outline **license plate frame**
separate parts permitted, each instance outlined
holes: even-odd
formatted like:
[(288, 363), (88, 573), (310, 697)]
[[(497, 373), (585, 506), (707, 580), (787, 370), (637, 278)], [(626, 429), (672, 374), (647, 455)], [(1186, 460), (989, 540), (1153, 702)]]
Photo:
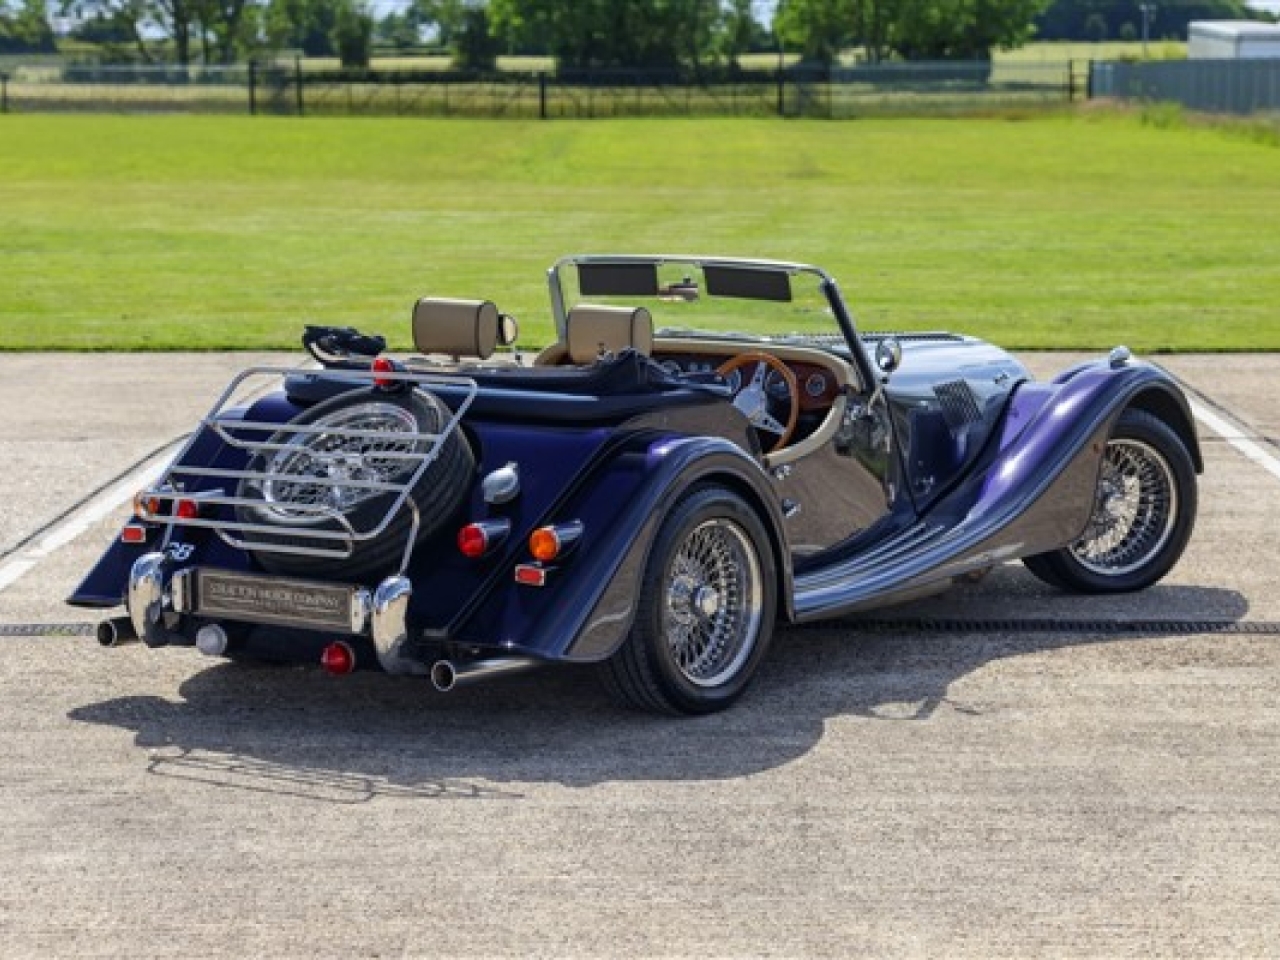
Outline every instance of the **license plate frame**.
[(354, 585), (325, 583), (204, 568), (195, 570), (192, 613), (208, 618), (354, 634), (362, 633), (367, 605), (363, 600), (368, 591)]

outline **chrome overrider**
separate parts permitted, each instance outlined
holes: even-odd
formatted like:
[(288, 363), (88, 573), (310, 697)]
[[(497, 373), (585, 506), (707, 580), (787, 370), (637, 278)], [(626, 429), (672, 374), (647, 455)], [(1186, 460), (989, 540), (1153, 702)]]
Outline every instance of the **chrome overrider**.
[(152, 648), (168, 645), (168, 635), (163, 622), (165, 594), (164, 569), (167, 557), (162, 553), (154, 552), (145, 554), (137, 559), (132, 566), (127, 587), (127, 610), (136, 635)]
[(405, 576), (391, 576), (381, 581), (374, 594), (371, 621), (371, 634), (380, 664), (386, 672), (391, 674), (428, 675), (430, 666), (405, 655), (405, 648), (408, 642), (407, 617), (408, 606), (413, 592), (411, 582)]

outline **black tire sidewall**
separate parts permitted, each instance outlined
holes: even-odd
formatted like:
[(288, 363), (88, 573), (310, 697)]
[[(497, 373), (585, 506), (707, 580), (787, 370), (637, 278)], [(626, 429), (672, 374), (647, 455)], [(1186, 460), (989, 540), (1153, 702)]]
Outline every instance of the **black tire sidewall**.
[(1164, 459), (1170, 470), (1177, 494), (1178, 510), (1170, 536), (1157, 552), (1138, 569), (1112, 576), (1099, 573), (1084, 566), (1068, 547), (1027, 560), (1037, 561), (1026, 565), (1030, 570), (1047, 582), (1075, 592), (1092, 593), (1121, 593), (1143, 589), (1159, 581), (1171, 570), (1181, 556), (1190, 538), (1198, 507), (1198, 494), (1195, 467), (1183, 441), (1168, 424), (1144, 410), (1128, 409), (1118, 419), (1109, 441), (1132, 440), (1147, 444)]
[[(635, 643), (663, 699), (679, 713), (707, 713), (722, 709), (740, 697), (752, 680), (770, 645), (776, 612), (777, 592), (769, 537), (760, 519), (739, 496), (721, 488), (704, 486), (686, 494), (666, 518), (655, 539), (646, 566), (636, 620), (628, 643)], [(735, 675), (713, 688), (693, 684), (681, 673), (672, 656), (664, 630), (663, 615), (670, 565), (679, 547), (696, 527), (712, 519), (729, 520), (745, 532), (759, 564), (762, 607), (759, 627), (752, 649)]]

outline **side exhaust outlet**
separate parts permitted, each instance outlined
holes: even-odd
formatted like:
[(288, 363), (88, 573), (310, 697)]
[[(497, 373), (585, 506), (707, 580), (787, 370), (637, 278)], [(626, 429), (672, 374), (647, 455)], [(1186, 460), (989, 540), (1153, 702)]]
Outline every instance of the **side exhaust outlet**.
[(139, 638), (130, 617), (114, 617), (100, 622), (96, 629), (96, 637), (100, 645), (107, 648), (112, 648), (139, 641)]
[(456, 688), (485, 680), (528, 672), (538, 667), (542, 662), (532, 658), (513, 657), (509, 658), (497, 658), (457, 663), (447, 660), (439, 660), (431, 667), (430, 678), (435, 689), (441, 692), (448, 692)]

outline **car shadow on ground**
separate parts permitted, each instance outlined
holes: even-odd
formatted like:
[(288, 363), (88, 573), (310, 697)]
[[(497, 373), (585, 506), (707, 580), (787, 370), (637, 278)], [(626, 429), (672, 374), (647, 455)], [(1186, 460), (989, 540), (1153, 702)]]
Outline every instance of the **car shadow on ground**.
[[(827, 721), (838, 716), (897, 722), (928, 719), (943, 705), (960, 713), (981, 711), (947, 699), (954, 682), (994, 661), (1072, 647), (1212, 632), (1214, 624), (1161, 634), (1081, 631), (985, 634), (966, 631), (877, 628), (869, 634), (852, 618), (815, 627), (782, 629), (754, 687), (737, 706), (720, 714), (695, 718), (657, 717), (618, 708), (605, 698), (588, 667), (557, 668), (437, 694), (424, 680), (367, 672), (337, 680), (313, 668), (259, 666), (225, 663), (201, 670), (180, 685), (178, 700), (155, 696), (124, 697), (75, 708), (70, 719), (133, 731), (151, 773), (226, 787), (285, 793), (335, 802), (365, 802), (380, 797), (518, 799), (520, 783), (553, 783), (578, 788), (612, 781), (699, 781), (737, 778), (775, 769), (804, 756), (820, 741)], [(1173, 586), (1146, 591), (1163, 611), (1229, 610), (1229, 622), (1243, 618), (1248, 604), (1240, 594), (1219, 588)], [(140, 657), (195, 655), (135, 650)]]

